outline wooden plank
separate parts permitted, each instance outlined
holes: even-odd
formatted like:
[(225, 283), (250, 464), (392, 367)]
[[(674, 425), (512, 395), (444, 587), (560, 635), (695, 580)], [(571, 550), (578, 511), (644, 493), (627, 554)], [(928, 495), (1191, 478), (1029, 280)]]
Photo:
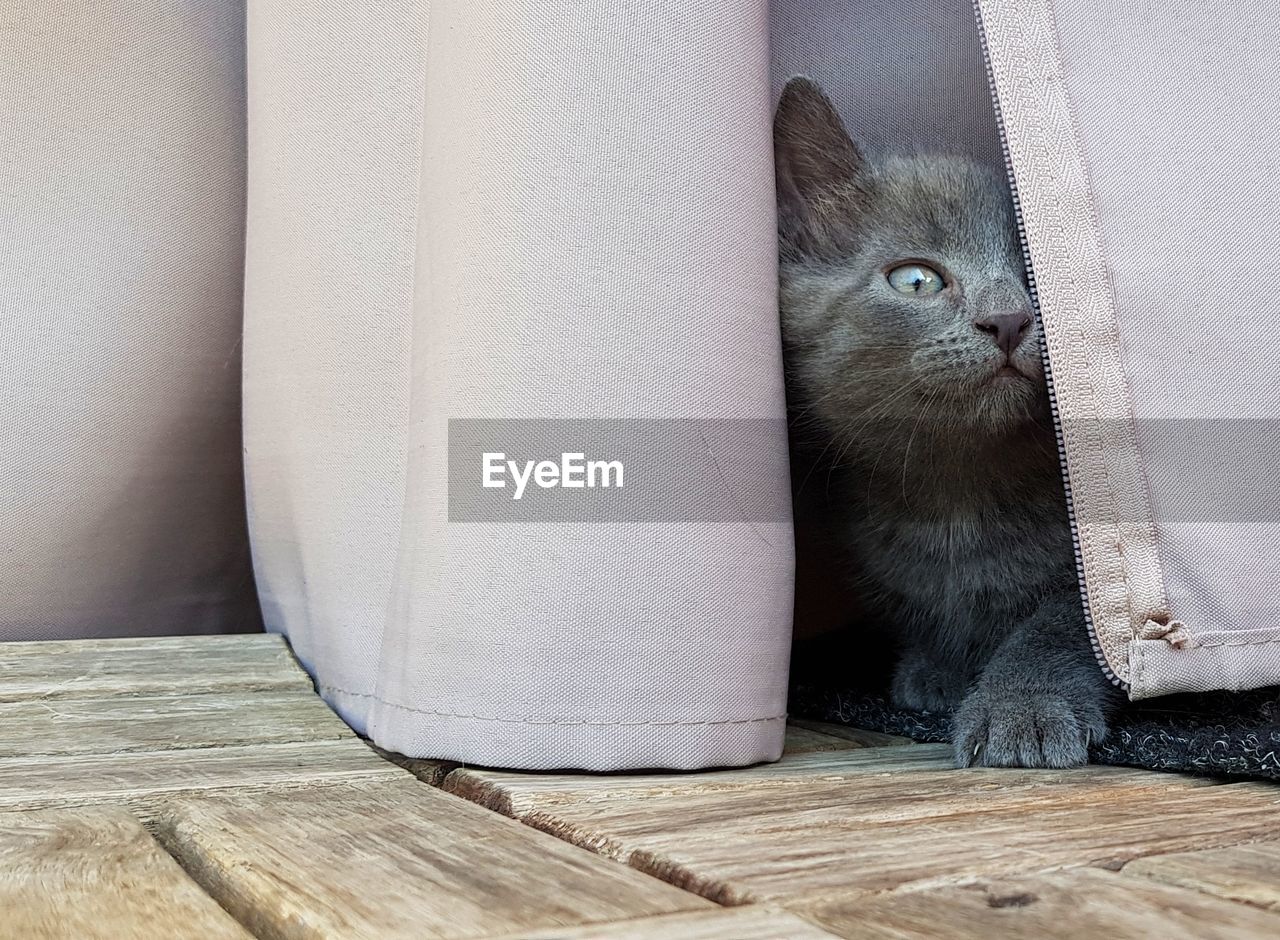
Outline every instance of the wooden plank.
[(281, 637), (268, 634), (228, 635), (0, 643), (0, 703), (25, 699), (171, 693), (191, 694), (240, 690), (311, 690), (311, 681), (296, 662)]
[(113, 755), (82, 755), (57, 758), (9, 758), (0, 760), (0, 810), (45, 808), (103, 803), (142, 805), (161, 796), (238, 787), (303, 787), (372, 779), (411, 780), (407, 772), (380, 758), (357, 739), (132, 753)]
[(157, 815), (158, 836), (198, 881), (257, 936), (263, 938), (340, 937), (344, 938), (479, 937), (709, 908), (708, 902), (620, 865), (600, 858), (413, 780), (403, 784), (317, 790), (282, 795), (237, 793), (170, 804)]
[[(739, 820), (702, 821), (685, 810), (659, 834), (624, 830), (615, 820), (605, 832), (612, 844), (624, 846), (629, 864), (723, 903), (792, 899), (854, 890), (877, 892), (912, 884), (924, 886), (979, 876), (1012, 875), (1078, 865), (1119, 866), (1141, 855), (1234, 844), (1274, 832), (1280, 823), (1276, 792), (1246, 784), (1177, 790), (1152, 786), (1145, 790), (1113, 786), (1044, 788), (1039, 794), (987, 805), (972, 811), (894, 819), (859, 808), (859, 794), (850, 791), (846, 806), (813, 806), (802, 798), (788, 806), (767, 799), (753, 813), (740, 806)], [(1143, 813), (1143, 803), (1159, 806), (1158, 812)]]
[(808, 750), (831, 750), (840, 748), (833, 746), (808, 746), (808, 744), (825, 745), (833, 738), (845, 742), (844, 747), (881, 747), (901, 745), (911, 745), (916, 743), (909, 738), (865, 730), (846, 725), (800, 719), (789, 719), (787, 729), (786, 750), (797, 752)]
[(519, 816), (553, 804), (602, 799), (613, 801), (628, 799), (646, 801), (659, 797), (695, 792), (704, 794), (808, 785), (820, 780), (912, 771), (947, 771), (953, 767), (949, 748), (942, 745), (921, 745), (910, 747), (851, 749), (786, 754), (778, 763), (739, 769), (691, 773), (659, 773), (626, 775), (534, 774), (462, 768), (448, 775), (444, 788), (508, 815)]
[(807, 729), (801, 729), (788, 724), (784, 746), (784, 755), (808, 753), (819, 751), (844, 750), (856, 748), (862, 745), (838, 737)]
[(1145, 854), (1236, 843), (1263, 835), (1280, 825), (1280, 789), (1256, 784), (1212, 785), (1200, 779), (1105, 767), (1058, 771), (972, 769), (940, 771), (918, 757), (930, 748), (917, 746), (801, 754), (779, 764), (780, 779), (768, 779), (768, 767), (733, 775), (652, 775), (643, 777), (545, 778), (459, 769), (447, 778), (446, 786), (574, 843), (627, 863), (720, 902), (732, 904), (791, 899), (853, 888), (870, 892), (904, 885), (1103, 862), (1117, 864)]
[(237, 691), (228, 693), (35, 699), (0, 704), (0, 757), (123, 753), (133, 751), (327, 740), (354, 739), (356, 735), (311, 691), (262, 692)]
[(1123, 875), (1139, 876), (1168, 884), (1199, 891), (1270, 910), (1280, 911), (1280, 842), (1256, 842), (1231, 847), (1155, 856), (1135, 860), (1123, 868)]
[(951, 763), (950, 748), (944, 745), (918, 745), (911, 747), (869, 748), (787, 754), (776, 764), (724, 771), (622, 775), (534, 774), (464, 768), (453, 771), (445, 781), (445, 788), (517, 819), (562, 804), (618, 805), (623, 801), (668, 798), (682, 804), (696, 801), (713, 813), (719, 795), (724, 794), (726, 812), (737, 813), (735, 801), (749, 804), (762, 790), (788, 790), (778, 801), (801, 799), (816, 806), (828, 801), (847, 802), (853, 787), (864, 805), (872, 799), (900, 808), (900, 815), (938, 814), (1042, 786), (1095, 783), (1185, 787), (1210, 785), (1204, 778), (1157, 776), (1142, 770), (1094, 766), (1069, 770), (970, 769), (958, 772)]
[(757, 905), (734, 908), (721, 908), (693, 913), (667, 915), (624, 922), (616, 922), (550, 931), (523, 932), (508, 936), (510, 940), (629, 940), (756, 940), (827, 940), (836, 936), (793, 914)]
[(249, 935), (190, 879), (131, 815), (119, 808), (96, 808), (33, 814), (0, 814), (0, 935), (16, 938), (72, 938), (93, 940), (190, 938), (194, 940), (248, 940)]
[(1280, 916), (1199, 894), (1094, 869), (1084, 869), (1058, 874), (999, 880), (981, 880), (968, 884), (924, 891), (897, 892), (875, 898), (855, 897), (806, 909), (806, 915), (841, 936), (853, 938), (914, 938), (938, 936), (967, 940), (1105, 937), (1109, 940), (1147, 940), (1151, 937), (1244, 940), (1280, 936)]

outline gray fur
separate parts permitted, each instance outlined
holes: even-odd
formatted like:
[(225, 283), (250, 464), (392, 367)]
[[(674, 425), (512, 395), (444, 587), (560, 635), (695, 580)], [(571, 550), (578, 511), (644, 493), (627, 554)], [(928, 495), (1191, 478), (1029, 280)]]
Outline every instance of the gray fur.
[[(1008, 357), (975, 323), (1000, 314), (1032, 312), (1010, 196), (1000, 179), (964, 159), (930, 156), (868, 160), (852, 143), (820, 88), (805, 79), (793, 79), (785, 90), (775, 122), (779, 198), (780, 298), (796, 461), (793, 474), (798, 510), (837, 528), (859, 604), (889, 627), (903, 651), (891, 688), (898, 705), (925, 710), (956, 708), (954, 742), (957, 764), (1066, 767), (1086, 762), (1088, 744), (1106, 733), (1105, 713), (1114, 696), (1090, 650), (1079, 597), (1071, 541), (1035, 322)], [(921, 261), (943, 273), (948, 289), (925, 297), (898, 294), (884, 274), (903, 261)], [(1002, 363), (1022, 374), (995, 378)]]

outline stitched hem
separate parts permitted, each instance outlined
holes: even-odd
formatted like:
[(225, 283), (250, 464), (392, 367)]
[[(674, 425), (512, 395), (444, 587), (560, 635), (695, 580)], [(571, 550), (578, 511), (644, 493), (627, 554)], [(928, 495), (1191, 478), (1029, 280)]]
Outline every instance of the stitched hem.
[[(1274, 637), (1250, 639), (1222, 640), (1204, 640), (1197, 636), (1195, 646), (1191, 649), (1210, 649), (1238, 647), (1276, 645), (1280, 644), (1280, 640)], [(1155, 642), (1153, 641), (1140, 641), (1144, 642)]]
[[(1213, 690), (1245, 690), (1274, 685), (1280, 680), (1280, 666), (1275, 666), (1274, 651), (1280, 648), (1280, 630), (1262, 628), (1252, 631), (1208, 633), (1196, 637), (1196, 647), (1174, 651), (1162, 640), (1137, 640), (1131, 644), (1131, 659), (1134, 679), (1132, 688), (1134, 700), (1184, 692), (1195, 693)], [(1271, 646), (1272, 658), (1259, 660), (1255, 649)], [(1270, 663), (1272, 668), (1263, 668), (1263, 663)], [(1242, 662), (1247, 662), (1250, 666), (1242, 668)]]
[(371, 700), (389, 709), (430, 716), (509, 724), (549, 726), (577, 726), (600, 727), (629, 726), (644, 727), (712, 726), (747, 725), (781, 721), (785, 721), (787, 713), (774, 716), (740, 719), (715, 720), (705, 719), (681, 719), (661, 721), (641, 721), (614, 719), (600, 721), (518, 718), (460, 713), (428, 709), (419, 709), (391, 702), (373, 695), (351, 692), (333, 686), (319, 685), (322, 693), (333, 692), (347, 696)]

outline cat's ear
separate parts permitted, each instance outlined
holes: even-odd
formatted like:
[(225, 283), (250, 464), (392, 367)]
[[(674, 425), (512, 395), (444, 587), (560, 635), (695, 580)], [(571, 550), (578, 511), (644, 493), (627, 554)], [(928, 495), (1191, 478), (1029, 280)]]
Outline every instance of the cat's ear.
[(783, 91), (774, 119), (775, 165), (780, 228), (784, 240), (812, 248), (829, 240), (840, 221), (831, 214), (849, 210), (849, 199), (859, 195), (866, 168), (865, 159), (850, 137), (833, 105), (816, 83), (802, 75), (789, 80)]

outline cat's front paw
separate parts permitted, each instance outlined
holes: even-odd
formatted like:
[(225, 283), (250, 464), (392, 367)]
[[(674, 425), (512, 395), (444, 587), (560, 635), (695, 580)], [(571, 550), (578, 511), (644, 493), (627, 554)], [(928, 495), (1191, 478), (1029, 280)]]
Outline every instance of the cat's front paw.
[(980, 684), (964, 701), (954, 717), (952, 737), (957, 766), (1056, 768), (1074, 767), (1087, 763), (1089, 744), (1103, 739), (1107, 731), (1103, 700), (1092, 696), (1040, 690), (993, 690)]
[(909, 650), (903, 654), (894, 672), (890, 690), (893, 703), (899, 707), (922, 712), (946, 712), (952, 710), (962, 701), (968, 688), (970, 677), (959, 670), (942, 667), (931, 657), (921, 651)]

